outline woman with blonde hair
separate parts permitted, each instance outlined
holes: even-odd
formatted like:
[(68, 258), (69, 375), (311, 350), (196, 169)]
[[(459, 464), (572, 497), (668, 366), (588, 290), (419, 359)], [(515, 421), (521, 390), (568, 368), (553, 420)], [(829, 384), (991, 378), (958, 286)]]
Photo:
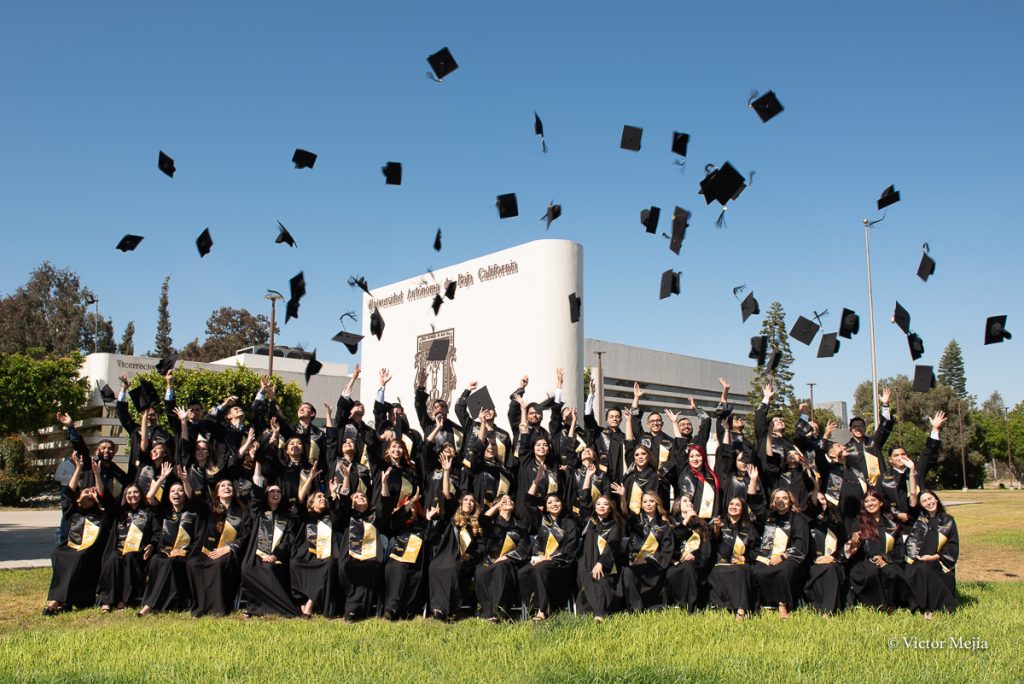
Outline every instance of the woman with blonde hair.
[[(463, 495), (450, 519), (446, 519), (440, 502), (426, 512), (426, 517), (429, 522), (427, 534), (431, 552), (428, 574), (430, 616), (440, 620), (448, 620), (468, 600), (471, 580), (482, 552), (483, 531), (480, 522), (480, 508), (474, 496), (468, 493)], [(450, 488), (450, 479), (447, 475), (453, 465), (451, 459), (442, 455), (442, 467), (446, 474), (443, 480), (443, 496), (450, 501), (454, 496)]]
[(592, 503), (593, 514), (589, 517), (581, 534), (581, 551), (577, 569), (577, 582), (580, 588), (578, 610), (593, 613), (595, 621), (600, 622), (613, 610), (621, 597), (619, 576), (622, 565), (621, 543), (624, 530), (624, 522), (611, 496), (600, 495)]
[(557, 494), (548, 494), (544, 501), (542, 518), (534, 530), (530, 560), (519, 571), (520, 596), (527, 607), (531, 606), (531, 597), (535, 596), (536, 615), (533, 620), (542, 621), (551, 613), (554, 607), (564, 604), (572, 594), (572, 568), (577, 556), (577, 527), (574, 519), (566, 514), (563, 502)]
[(658, 495), (651, 490), (642, 495), (639, 513), (630, 515), (627, 520), (627, 564), (622, 572), (621, 581), (628, 609), (632, 612), (640, 612), (661, 602), (665, 572), (670, 563), (673, 550), (673, 533), (662, 501)]

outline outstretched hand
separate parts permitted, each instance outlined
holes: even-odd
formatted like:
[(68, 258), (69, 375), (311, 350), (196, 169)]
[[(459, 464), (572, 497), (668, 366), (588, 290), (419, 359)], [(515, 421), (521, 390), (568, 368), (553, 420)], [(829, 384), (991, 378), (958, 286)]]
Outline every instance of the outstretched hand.
[(934, 430), (939, 430), (943, 425), (946, 421), (947, 417), (944, 411), (938, 410), (929, 420), (931, 425)]

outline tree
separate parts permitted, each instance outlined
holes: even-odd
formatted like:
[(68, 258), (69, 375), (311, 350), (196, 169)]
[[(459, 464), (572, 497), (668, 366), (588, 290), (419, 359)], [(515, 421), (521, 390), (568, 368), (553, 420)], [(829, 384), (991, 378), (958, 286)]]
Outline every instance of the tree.
[(127, 355), (134, 355), (134, 341), (133, 341), (135, 330), (134, 321), (129, 321), (124, 330), (119, 344), (117, 348), (117, 353)]
[[(244, 309), (236, 309), (229, 307), (222, 307), (212, 312), (206, 322), (206, 338), (203, 344), (198, 343), (198, 338), (187, 344), (181, 351), (181, 359), (207, 362), (232, 356), (241, 348), (267, 344), (269, 340), (269, 319), (263, 314), (255, 315)], [(275, 334), (281, 332), (275, 323)]]
[(967, 390), (965, 369), (961, 349), (955, 339), (947, 345), (940, 359), (938, 371), (938, 382), (949, 387), (962, 399), (966, 399), (968, 395)]
[(80, 349), (86, 306), (79, 276), (69, 269), (59, 269), (46, 260), (30, 274), (28, 282), (9, 296), (0, 299), (0, 353), (25, 353), (32, 349), (41, 349), (56, 356), (65, 356)]
[(1006, 406), (1004, 401), (999, 391), (995, 389), (988, 399), (980, 406), (980, 411), (995, 416), (1002, 417)]
[(171, 336), (171, 323), (169, 309), (169, 287), (170, 275), (164, 279), (161, 289), (161, 293), (158, 306), (158, 313), (157, 330), (155, 340), (155, 356), (162, 358), (166, 357), (174, 353), (173, 342)]
[[(784, 311), (780, 302), (774, 300), (762, 322), (760, 335), (768, 337), (768, 347), (766, 365), (757, 368), (753, 377), (751, 389), (748, 395), (752, 404), (756, 406), (761, 401), (763, 386), (769, 382), (774, 384), (777, 399), (785, 406), (792, 405), (796, 400), (791, 382), (794, 374), (789, 370), (794, 360), (788, 340)], [(774, 374), (769, 371), (769, 365), (773, 352), (781, 352), (781, 360)]]
[(83, 320), (80, 348), (83, 353), (116, 353), (113, 322), (110, 318), (104, 319), (93, 312), (87, 312)]
[(0, 354), (0, 406), (5, 407), (0, 413), (0, 437), (30, 432), (52, 424), (54, 412), (58, 409), (72, 414), (85, 403), (89, 387), (87, 379), (78, 377), (83, 358), (76, 350), (66, 357), (48, 358), (41, 352), (34, 355), (22, 354)]
[(994, 397), (1000, 405), (1003, 399), (996, 392), (983, 404), (981, 409), (972, 413), (971, 420), (976, 428), (972, 446), (987, 460), (1005, 464), (1009, 467), (1014, 479), (1019, 481), (1024, 473), (1024, 409), (1024, 402), (1020, 403), (1011, 410), (1007, 410), (1005, 406), (998, 411), (994, 410), (995, 406)]

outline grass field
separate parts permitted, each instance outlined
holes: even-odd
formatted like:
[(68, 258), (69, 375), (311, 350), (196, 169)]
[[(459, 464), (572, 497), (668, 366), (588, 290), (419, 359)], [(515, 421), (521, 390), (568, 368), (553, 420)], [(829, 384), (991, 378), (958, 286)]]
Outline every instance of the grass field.
[(1021, 648), (1024, 644), (1024, 583), (1014, 579), (1024, 575), (1024, 495), (1008, 492), (949, 492), (944, 500), (983, 500), (984, 504), (954, 507), (963, 545), (960, 577), (989, 577), (989, 581), (961, 581), (961, 610), (928, 622), (903, 610), (888, 616), (857, 608), (831, 619), (800, 609), (784, 624), (769, 610), (740, 624), (724, 613), (706, 612), (691, 617), (674, 610), (635, 616), (616, 616), (599, 625), (584, 617), (561, 615), (539, 625), (523, 623), (495, 626), (471, 618), (450, 626), (422, 620), (393, 624), (374, 619), (353, 625), (317, 618), (311, 621), (229, 618), (193, 620), (186, 615), (162, 615), (139, 620), (130, 613), (103, 615), (93, 609), (46, 619), (40, 616), (50, 570), (0, 571), (0, 592), (5, 610), (0, 615), (0, 681), (294, 681), (336, 679), (343, 681), (490, 681), (517, 682), (606, 681), (885, 682), (1024, 681)]

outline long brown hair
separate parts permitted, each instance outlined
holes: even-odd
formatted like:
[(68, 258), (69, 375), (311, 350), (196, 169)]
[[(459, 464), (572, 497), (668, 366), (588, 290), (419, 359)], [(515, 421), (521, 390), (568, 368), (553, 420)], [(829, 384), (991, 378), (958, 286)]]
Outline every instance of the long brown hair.
[[(604, 498), (609, 503), (609, 515), (619, 527), (621, 529), (625, 525), (624, 520), (617, 506), (613, 501), (611, 497), (607, 495), (599, 495), (594, 503)], [(598, 520), (596, 509), (592, 517)]]
[[(453, 524), (458, 528), (468, 528), (474, 537), (479, 537), (482, 533), (479, 522), (480, 508), (479, 504), (472, 495), (468, 493), (459, 499), (458, 507), (453, 516)], [(462, 503), (467, 497), (472, 498), (474, 503), (474, 511), (468, 515), (462, 511)]]
[(858, 514), (858, 525), (862, 538), (873, 540), (878, 539), (877, 525), (872, 514), (868, 512), (864, 504), (864, 500), (869, 496), (877, 499), (880, 503), (879, 513), (881, 521), (885, 521), (887, 517), (884, 510), (887, 502), (885, 495), (879, 488), (872, 486), (867, 489), (861, 501), (860, 510)]

